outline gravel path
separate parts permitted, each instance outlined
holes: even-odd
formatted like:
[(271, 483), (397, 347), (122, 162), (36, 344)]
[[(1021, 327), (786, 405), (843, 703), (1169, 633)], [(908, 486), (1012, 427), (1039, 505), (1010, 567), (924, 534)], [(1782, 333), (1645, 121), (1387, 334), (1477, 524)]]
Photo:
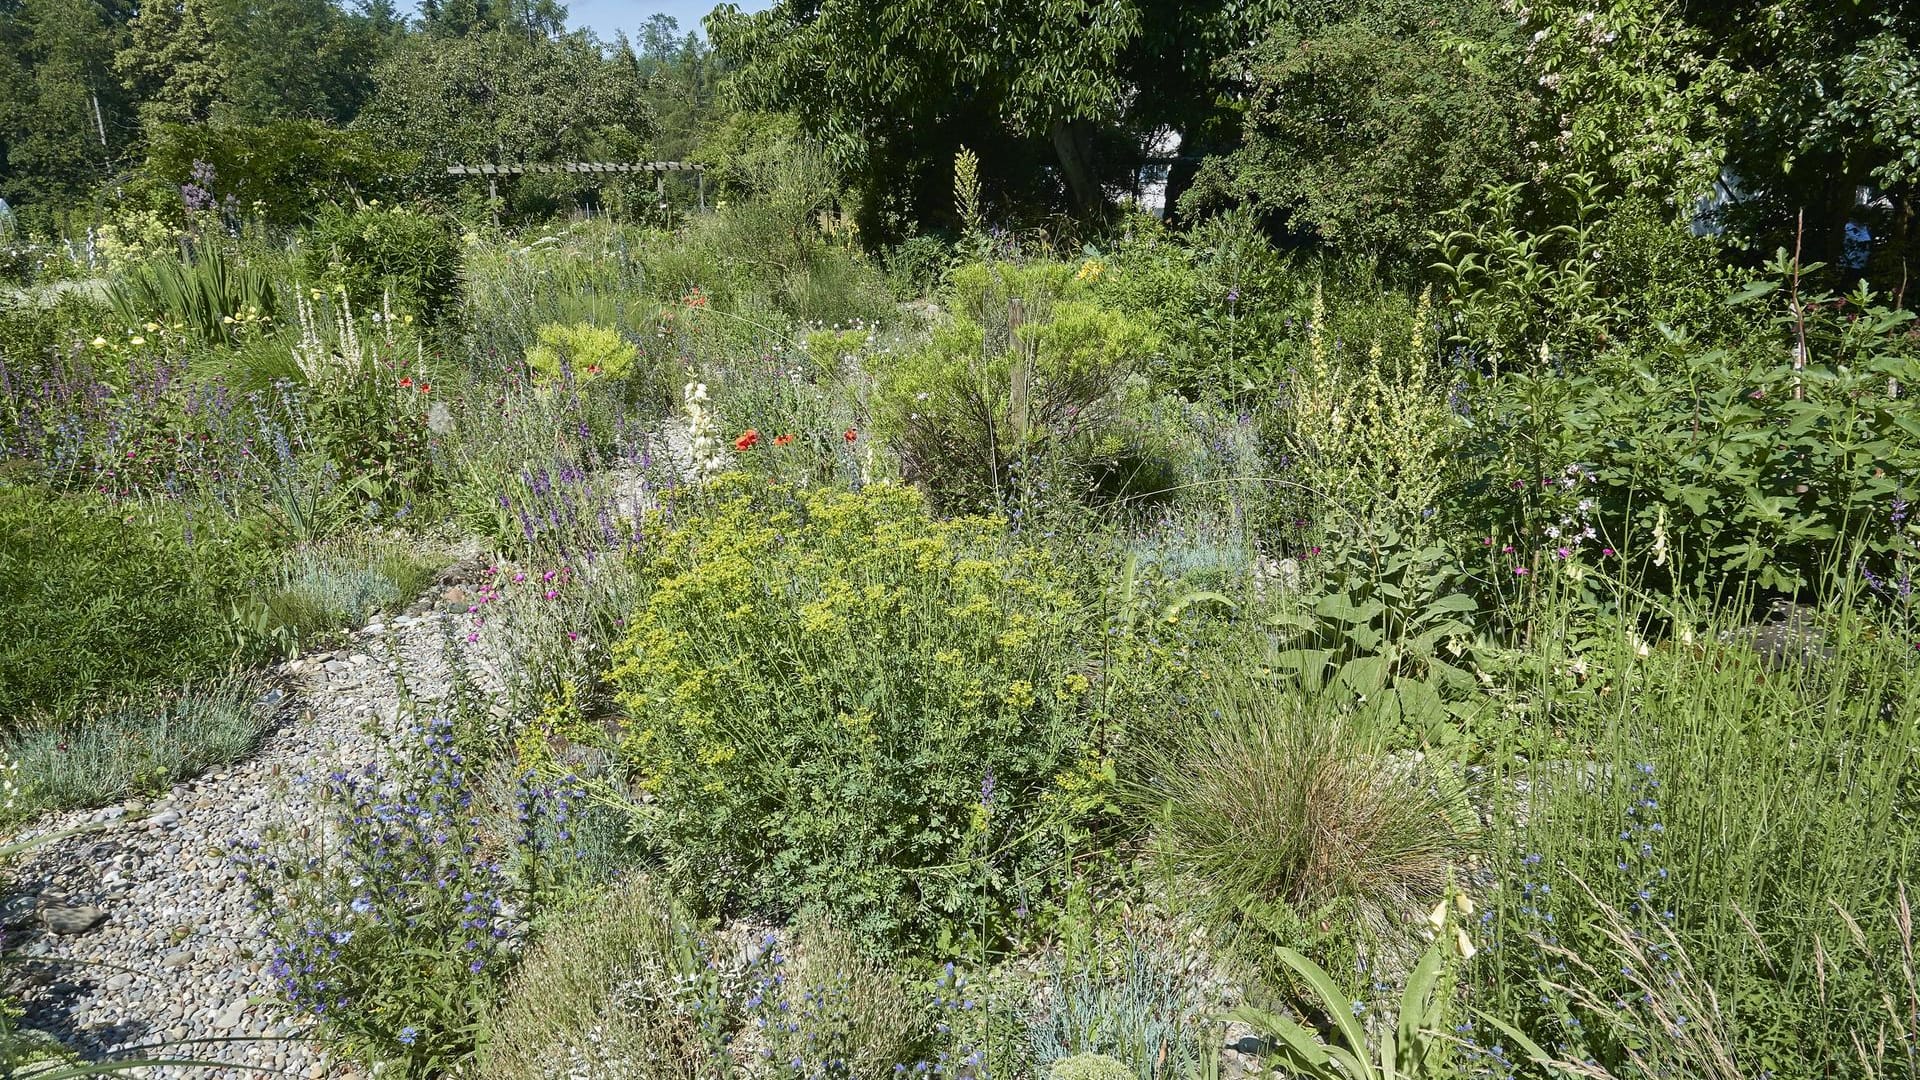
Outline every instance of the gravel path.
[(158, 1042), (242, 1038), (248, 1041), (169, 1047), (165, 1054), (225, 1061), (255, 1068), (146, 1070), (151, 1077), (259, 1077), (261, 1067), (294, 1077), (353, 1079), (362, 1071), (328, 1059), (278, 1003), (261, 936), (265, 918), (250, 911), (248, 892), (228, 856), (241, 842), (264, 840), (271, 829), (313, 827), (314, 801), (302, 778), (379, 759), (400, 727), (390, 657), (402, 658), (414, 696), (430, 701), (445, 692), (442, 620), (464, 618), (456, 613), (425, 612), (371, 625), (352, 636), (350, 648), (295, 659), (279, 669), (286, 689), (267, 695), (281, 718), (251, 758), (173, 788), (161, 797), (57, 815), (38, 822), (20, 839), (82, 829), (25, 855), (6, 871), (12, 898), (0, 915), (13, 931), (30, 935), (19, 955), (74, 962), (29, 966), (25, 1024), (57, 1036), (91, 1057)]

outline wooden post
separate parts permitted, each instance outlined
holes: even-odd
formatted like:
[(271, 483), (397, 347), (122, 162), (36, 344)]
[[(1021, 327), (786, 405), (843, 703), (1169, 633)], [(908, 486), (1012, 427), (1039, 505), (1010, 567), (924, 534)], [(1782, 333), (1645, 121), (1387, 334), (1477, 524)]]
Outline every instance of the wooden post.
[(489, 191), (489, 207), (492, 217), (493, 224), (496, 229), (500, 229), (499, 201), (496, 180), (490, 175), (488, 179)]

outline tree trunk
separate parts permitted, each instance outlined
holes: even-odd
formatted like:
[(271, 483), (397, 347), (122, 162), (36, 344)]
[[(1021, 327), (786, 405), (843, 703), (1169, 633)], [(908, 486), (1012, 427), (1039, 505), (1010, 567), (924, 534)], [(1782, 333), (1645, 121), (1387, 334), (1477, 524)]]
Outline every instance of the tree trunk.
[(1060, 163), (1075, 216), (1084, 219), (1099, 216), (1106, 208), (1105, 195), (1094, 174), (1092, 163), (1092, 129), (1085, 121), (1056, 120), (1049, 125), (1049, 136)]

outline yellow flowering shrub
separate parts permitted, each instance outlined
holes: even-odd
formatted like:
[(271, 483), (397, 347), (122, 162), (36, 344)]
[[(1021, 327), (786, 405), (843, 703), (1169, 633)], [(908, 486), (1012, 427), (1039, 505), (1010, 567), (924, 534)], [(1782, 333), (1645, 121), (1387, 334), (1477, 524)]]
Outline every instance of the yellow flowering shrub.
[(686, 501), (653, 519), (650, 586), (615, 652), (611, 678), (628, 718), (621, 748), (635, 779), (655, 797), (642, 827), (682, 879), (724, 910), (829, 912), (838, 923), (878, 940), (931, 939), (947, 919), (976, 925), (982, 899), (1012, 906), (1044, 889), (1038, 876), (1057, 868), (1073, 802), (1052, 795), (1060, 777), (1083, 768), (1093, 688), (1088, 659), (1100, 636), (1054, 556), (1012, 544), (992, 518), (935, 519), (917, 492), (879, 485), (856, 492), (778, 487), (737, 473), (717, 477), (699, 505)]

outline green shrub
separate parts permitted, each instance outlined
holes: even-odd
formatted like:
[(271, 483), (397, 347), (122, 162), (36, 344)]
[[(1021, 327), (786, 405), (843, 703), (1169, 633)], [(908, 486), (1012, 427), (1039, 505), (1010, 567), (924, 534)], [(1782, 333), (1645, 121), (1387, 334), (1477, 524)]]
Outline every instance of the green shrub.
[(925, 1002), (895, 967), (857, 948), (849, 937), (825, 923), (812, 923), (796, 932), (773, 977), (765, 980), (759, 1000), (746, 1011), (770, 1022), (762, 1026), (772, 1061), (798, 1065), (793, 1074), (857, 1077), (899, 1076), (902, 1066), (925, 1059), (933, 1023)]
[(310, 218), (314, 208), (335, 199), (383, 197), (396, 178), (412, 172), (413, 164), (380, 149), (366, 132), (343, 130), (310, 120), (280, 120), (259, 124), (159, 124), (148, 129), (147, 156), (135, 184), (139, 200), (178, 219), (182, 187), (202, 162), (213, 170), (212, 196), (222, 200), (231, 196), (240, 213), (259, 214), (275, 226), (288, 226)]
[[(1902, 414), (1920, 368), (1920, 342), (1911, 333), (1913, 315), (1861, 287), (1850, 295), (1785, 296), (1792, 266), (1783, 254), (1769, 274), (1732, 299), (1771, 322), (1739, 346), (1720, 349), (1678, 334), (1646, 347), (1617, 349), (1565, 373), (1534, 364), (1475, 378), (1468, 400), (1476, 433), (1480, 482), (1468, 492), (1467, 510), (1491, 537), (1522, 549), (1515, 562), (1538, 569), (1574, 558), (1589, 566), (1617, 567), (1610, 553), (1622, 554), (1633, 579), (1664, 595), (1676, 581), (1707, 595), (1729, 596), (1744, 591), (1810, 594), (1848, 561), (1897, 593), (1913, 552), (1909, 505), (1920, 496), (1920, 437)], [(1803, 333), (1807, 353), (1795, 359)]]
[(322, 213), (311, 228), (302, 255), (302, 271), (309, 282), (331, 291), (344, 292), (356, 309), (365, 312), (379, 311), (390, 295), (393, 309), (433, 321), (457, 296), (463, 257), (458, 238), (444, 219), (404, 207), (368, 205), (350, 209), (335, 207)]
[(898, 451), (908, 476), (926, 486), (942, 506), (995, 507), (1017, 503), (1016, 493), (1030, 492), (1042, 462), (1062, 462), (1089, 489), (1087, 462), (1118, 450), (1106, 442), (1115, 434), (1128, 376), (1142, 366), (1157, 344), (1153, 334), (1129, 315), (1100, 303), (1092, 288), (1101, 264), (975, 263), (953, 270), (947, 298), (950, 314), (924, 349), (890, 358), (879, 368), (874, 407), (877, 422)]
[(588, 382), (603, 378), (624, 380), (634, 367), (638, 351), (618, 331), (583, 322), (571, 324), (549, 324), (541, 326), (536, 333), (537, 343), (526, 351), (526, 360), (537, 384), (566, 380)]
[(934, 938), (954, 920), (977, 925), (981, 906), (1043, 891), (1072, 808), (1063, 788), (1088, 752), (1088, 614), (1054, 555), (1009, 546), (995, 523), (979, 519), (937, 522), (913, 492), (875, 486), (854, 494), (777, 488), (745, 478), (721, 477), (705, 512), (685, 504), (650, 540), (654, 574), (609, 673), (628, 718), (622, 745), (631, 767), (655, 799), (639, 823), (663, 849), (680, 883), (725, 911), (822, 912), (865, 939)]
[(81, 496), (55, 496), (40, 488), (0, 485), (0, 720), (18, 721), (38, 712), (67, 713), (91, 695), (190, 680), (224, 667), (239, 650), (229, 622), (229, 606), (247, 594), (251, 573), (233, 548), (204, 536), (192, 544), (185, 518), (160, 506), (132, 509)]

